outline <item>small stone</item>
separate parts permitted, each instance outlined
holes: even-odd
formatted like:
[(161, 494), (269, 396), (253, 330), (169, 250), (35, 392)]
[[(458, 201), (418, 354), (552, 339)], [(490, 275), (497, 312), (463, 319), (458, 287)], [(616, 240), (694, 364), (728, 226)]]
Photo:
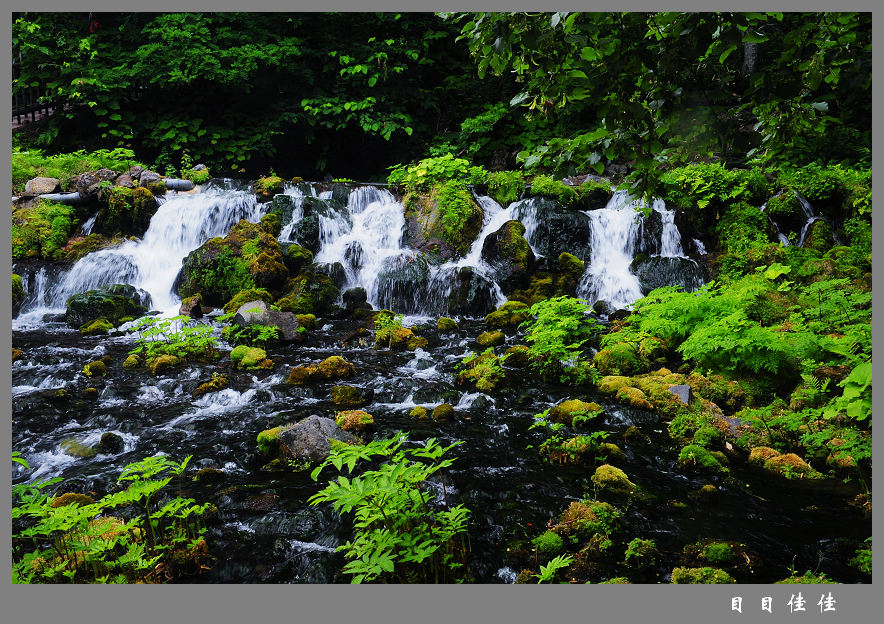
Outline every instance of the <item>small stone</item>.
[(690, 404), (693, 400), (693, 393), (690, 385), (673, 385), (667, 390), (676, 395), (683, 404)]

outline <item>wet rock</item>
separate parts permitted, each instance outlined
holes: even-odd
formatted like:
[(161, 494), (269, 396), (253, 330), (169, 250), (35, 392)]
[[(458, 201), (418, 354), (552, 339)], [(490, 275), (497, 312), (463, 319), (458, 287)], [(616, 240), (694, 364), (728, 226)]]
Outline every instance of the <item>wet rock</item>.
[(98, 454), (98, 449), (77, 440), (69, 438), (61, 441), (59, 449), (66, 454), (76, 457), (85, 458), (93, 457)]
[(135, 188), (137, 182), (128, 174), (121, 174), (115, 179), (114, 184), (115, 186), (129, 188)]
[(374, 417), (370, 414), (362, 410), (348, 410), (337, 412), (335, 419), (336, 425), (346, 432), (362, 432), (374, 424)]
[(198, 397), (208, 393), (220, 391), (226, 389), (228, 386), (228, 379), (226, 376), (215, 373), (210, 381), (205, 382), (201, 384), (194, 390), (193, 395), (194, 397)]
[(691, 386), (683, 384), (671, 386), (668, 391), (676, 395), (683, 404), (690, 404), (693, 400), (693, 394)]
[(101, 437), (99, 444), (99, 446), (102, 452), (108, 454), (116, 454), (121, 453), (124, 449), (124, 439), (119, 435), (112, 432), (105, 432)]
[(500, 330), (494, 330), (492, 331), (487, 331), (482, 333), (477, 336), (476, 340), (479, 346), (483, 348), (498, 346), (505, 342), (505, 335)]
[(437, 322), (437, 329), (444, 332), (454, 331), (458, 329), (457, 322), (450, 318), (446, 317), (440, 317)]
[(196, 295), (189, 297), (183, 299), (179, 311), (179, 315), (188, 316), (195, 319), (201, 318), (203, 315), (201, 301), (201, 294), (196, 294)]
[(104, 361), (98, 360), (86, 364), (83, 369), (83, 373), (88, 377), (99, 376), (104, 377), (107, 372), (107, 367)]
[(631, 269), (637, 276), (642, 293), (646, 296), (651, 290), (661, 287), (679, 285), (686, 291), (692, 291), (698, 289), (705, 282), (703, 269), (698, 263), (688, 258), (672, 257), (648, 257), (636, 261), (631, 265)]
[(454, 410), (453, 406), (447, 403), (443, 403), (434, 408), (432, 415), (433, 420), (438, 422), (445, 423), (451, 422), (454, 418)]
[(360, 287), (356, 287), (347, 290), (343, 293), (342, 297), (345, 309), (352, 314), (352, 313), (358, 309), (372, 310), (372, 306), (367, 301), (367, 294), (364, 288)]
[(524, 236), (526, 229), (520, 221), (512, 220), (505, 223), (495, 232), (487, 236), (483, 244), (481, 256), (491, 267), (494, 277), (504, 292), (510, 292), (514, 289), (526, 286), (529, 280), (535, 264), (535, 256)]
[(298, 331), (299, 325), (296, 315), (291, 312), (282, 312), (270, 309), (265, 301), (259, 300), (244, 303), (238, 308), (232, 322), (242, 327), (253, 325), (259, 325), (267, 327), (275, 326), (279, 328), (279, 337), (283, 342), (302, 341), (304, 336)]
[(358, 442), (355, 436), (340, 429), (331, 419), (313, 415), (281, 432), (278, 437), (281, 450), (285, 456), (312, 463), (322, 462), (328, 457), (330, 450), (330, 440), (332, 439), (351, 444)]
[(348, 385), (339, 385), (331, 388), (331, 400), (335, 405), (343, 407), (351, 407), (355, 408), (363, 406), (369, 403), (374, 395), (373, 389), (364, 389)]
[(77, 328), (100, 318), (106, 319), (114, 326), (118, 325), (123, 317), (140, 317), (148, 312), (147, 305), (150, 301), (150, 296), (146, 291), (127, 284), (114, 284), (103, 288), (89, 291), (71, 296), (66, 303), (65, 321), (69, 326)]
[(537, 253), (547, 258), (557, 259), (561, 253), (567, 252), (584, 261), (588, 261), (591, 255), (590, 230), (590, 219), (586, 214), (570, 209), (552, 199), (536, 197), (519, 203), (515, 210), (515, 214), (520, 221), (524, 221), (526, 215), (534, 213), (537, 226), (533, 233), (528, 237), (528, 241)]

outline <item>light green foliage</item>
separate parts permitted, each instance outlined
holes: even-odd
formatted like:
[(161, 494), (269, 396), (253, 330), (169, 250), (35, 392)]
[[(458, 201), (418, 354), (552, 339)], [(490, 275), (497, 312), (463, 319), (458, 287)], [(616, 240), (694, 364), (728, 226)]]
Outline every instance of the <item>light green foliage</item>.
[(206, 360), (217, 357), (216, 347), (217, 341), (213, 335), (212, 327), (195, 321), (189, 317), (183, 315), (170, 318), (145, 317), (137, 321), (130, 331), (137, 331), (139, 336), (136, 342), (136, 347), (128, 353), (133, 354), (141, 354), (148, 360), (164, 355), (171, 355), (185, 360), (190, 359)]
[(68, 238), (75, 221), (73, 208), (59, 203), (39, 199), (33, 207), (14, 209), (12, 216), (12, 256), (13, 260), (29, 257), (38, 257), (50, 260), (58, 259), (62, 252), (62, 248), (67, 244)]
[(464, 232), (472, 229), (481, 228), (482, 214), (481, 209), (475, 201), (472, 194), (466, 187), (464, 182), (457, 180), (448, 180), (442, 185), (436, 197), (441, 216), (442, 228), (442, 238), (463, 252), (467, 251), (472, 241), (466, 240)]
[(538, 553), (546, 559), (552, 558), (562, 552), (563, 544), (563, 540), (559, 535), (551, 531), (547, 531), (532, 540), (532, 544), (537, 548)]
[(789, 578), (777, 582), (774, 584), (835, 584), (835, 581), (830, 578), (824, 573), (816, 573), (808, 570), (802, 575), (800, 575), (794, 570)]
[(547, 564), (541, 566), (540, 573), (535, 575), (538, 580), (538, 584), (546, 582), (551, 582), (554, 578), (558, 571), (566, 568), (572, 564), (575, 559), (569, 555), (559, 555), (553, 559)]
[(517, 200), (525, 190), (525, 180), (522, 171), (500, 171), (496, 172), (490, 172), (487, 177), (488, 181), (488, 194), (504, 207)]
[(535, 318), (525, 321), (522, 326), (526, 333), (524, 338), (529, 344), (529, 367), (545, 376), (551, 376), (565, 383), (582, 383), (588, 379), (592, 380), (595, 376), (595, 370), (590, 363), (581, 359), (584, 345), (598, 330), (597, 323), (586, 315), (590, 309), (587, 303), (582, 300), (563, 296), (550, 299), (534, 304), (530, 309), (530, 314)]
[(110, 150), (98, 149), (88, 152), (81, 150), (74, 152), (45, 155), (43, 151), (37, 149), (21, 150), (15, 147), (12, 152), (12, 175), (13, 193), (24, 193), (25, 182), (35, 177), (52, 177), (60, 180), (63, 184), (69, 178), (78, 174), (103, 168), (124, 172), (134, 165), (145, 167), (143, 163), (136, 161), (134, 152), (126, 148), (118, 147)]
[(481, 167), (471, 165), (466, 159), (458, 158), (449, 153), (438, 157), (425, 159), (414, 165), (397, 165), (390, 168), (390, 173), (387, 180), (390, 186), (400, 187), (405, 194), (414, 193), (425, 193), (436, 187), (448, 182), (452, 182), (464, 184), (477, 184), (483, 182), (487, 176), (487, 172)]
[(541, 175), (535, 177), (531, 183), (530, 193), (537, 196), (548, 197), (556, 200), (565, 205), (569, 205), (577, 200), (578, 194), (574, 188), (554, 179), (549, 176)]
[(695, 469), (717, 473), (727, 473), (728, 469), (724, 466), (714, 457), (710, 451), (703, 447), (696, 444), (691, 444), (682, 448), (679, 453), (678, 460), (679, 465), (688, 468)]
[[(172, 480), (184, 472), (190, 457), (178, 463), (165, 456), (154, 456), (126, 466), (117, 481), (126, 487), (91, 504), (78, 502), (54, 507), (46, 488), (63, 480), (59, 478), (13, 486), (12, 520), (19, 526), (13, 533), (13, 560), (12, 579), (14, 583), (34, 583), (87, 582), (110, 583), (161, 582), (204, 570), (208, 557), (201, 517), (213, 507), (208, 503), (199, 506), (194, 499), (177, 497), (162, 500), (162, 493)], [(159, 568), (166, 568), (167, 575), (156, 574)], [(132, 518), (125, 522), (119, 516)]]
[(737, 556), (730, 544), (726, 542), (714, 542), (707, 545), (702, 552), (703, 557), (711, 563), (720, 565), (732, 562)]
[(313, 506), (327, 501), (341, 514), (354, 514), (354, 539), (337, 548), (349, 559), (342, 571), (352, 575), (354, 583), (378, 581), (407, 582), (449, 582), (468, 577), (468, 570), (464, 567), (467, 550), (466, 535), (469, 512), (463, 505), (448, 506), (444, 477), (442, 481), (446, 504), (444, 509), (434, 509), (431, 498), (420, 487), (431, 476), (450, 466), (454, 460), (442, 457), (458, 443), (443, 448), (434, 438), (428, 439), (422, 447), (406, 448), (407, 435), (397, 434), (393, 438), (377, 440), (362, 446), (333, 443), (328, 459), (310, 474), (315, 481), (323, 469), (331, 465), (339, 471), (345, 466), (352, 476), (358, 461), (381, 457), (384, 461), (378, 469), (365, 471), (350, 478), (341, 475), (308, 500)]
[(757, 206), (771, 194), (771, 185), (759, 169), (728, 169), (721, 163), (697, 163), (674, 169), (663, 174), (661, 180), (665, 190), (663, 197), (667, 202), (671, 202), (681, 209), (691, 211), (696, 208), (702, 209), (719, 209), (727, 205), (740, 201)]
[(650, 539), (635, 538), (628, 543), (624, 557), (624, 562), (627, 564), (642, 567), (651, 566), (655, 564), (660, 554), (655, 542)]
[(246, 345), (252, 347), (265, 347), (269, 344), (273, 344), (279, 340), (279, 327), (275, 326), (267, 326), (259, 324), (252, 324), (244, 326), (232, 325), (224, 328), (222, 332), (226, 340), (235, 345)]
[(672, 583), (677, 584), (725, 584), (736, 583), (736, 580), (728, 573), (720, 569), (708, 567), (695, 568), (676, 567), (672, 573)]
[(478, 390), (484, 392), (490, 392), (504, 379), (506, 374), (501, 365), (501, 361), (494, 353), (493, 347), (489, 347), (481, 354), (472, 353), (463, 359), (458, 365), (456, 379), (462, 382), (473, 382)]
[(867, 546), (857, 549), (855, 557), (850, 560), (849, 564), (864, 573), (871, 575), (872, 573), (872, 538), (870, 537), (865, 540)]

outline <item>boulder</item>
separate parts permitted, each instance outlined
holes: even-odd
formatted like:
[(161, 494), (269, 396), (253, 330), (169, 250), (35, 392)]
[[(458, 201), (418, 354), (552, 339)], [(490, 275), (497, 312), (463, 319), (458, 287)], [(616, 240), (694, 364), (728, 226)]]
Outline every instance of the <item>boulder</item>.
[(278, 437), (281, 451), (286, 456), (297, 460), (318, 463), (323, 461), (328, 457), (330, 450), (330, 443), (332, 439), (351, 444), (358, 442), (355, 436), (339, 428), (334, 421), (328, 418), (312, 415), (280, 433)]
[(121, 319), (125, 317), (139, 317), (147, 313), (150, 296), (146, 291), (127, 284), (114, 284), (102, 288), (73, 295), (66, 301), (65, 321), (70, 327), (78, 328), (86, 324), (101, 318), (107, 319), (115, 326), (119, 324)]
[(513, 208), (513, 215), (522, 223), (534, 221), (537, 225), (526, 238), (536, 253), (554, 261), (562, 252), (568, 252), (585, 262), (590, 260), (591, 253), (590, 232), (590, 219), (585, 213), (570, 209), (550, 198), (534, 197), (518, 202)]
[(367, 294), (364, 288), (360, 287), (356, 287), (345, 291), (342, 296), (344, 305), (348, 312), (352, 312), (358, 309), (371, 309), (371, 305), (367, 303)]
[(495, 232), (487, 236), (483, 244), (481, 256), (491, 267), (496, 280), (504, 292), (510, 292), (514, 289), (524, 287), (530, 279), (530, 275), (534, 268), (535, 256), (524, 236), (526, 229), (520, 221), (512, 220), (505, 223)]
[(201, 318), (203, 315), (201, 303), (201, 296), (197, 293), (196, 295), (183, 299), (179, 311), (180, 315), (188, 316), (195, 319)]
[(687, 292), (697, 290), (704, 282), (704, 271), (698, 263), (688, 258), (678, 257), (655, 257), (638, 258), (630, 267), (637, 277), (643, 294), (647, 295), (652, 290), (664, 286), (680, 285)]
[(667, 390), (676, 395), (683, 404), (690, 404), (693, 400), (693, 395), (691, 385), (680, 384), (682, 385), (673, 385)]
[(60, 182), (57, 178), (47, 177), (37, 177), (28, 181), (25, 186), (25, 193), (29, 195), (38, 195), (58, 192), (60, 188)]
[(114, 182), (114, 186), (129, 188), (133, 188), (137, 185), (134, 179), (128, 174), (120, 174)]

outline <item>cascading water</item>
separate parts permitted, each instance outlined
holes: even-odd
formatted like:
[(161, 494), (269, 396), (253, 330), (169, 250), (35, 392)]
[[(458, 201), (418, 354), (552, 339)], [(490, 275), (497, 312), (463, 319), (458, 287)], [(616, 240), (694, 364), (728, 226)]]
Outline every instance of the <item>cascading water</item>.
[(606, 207), (588, 212), (591, 222), (591, 257), (589, 266), (578, 286), (577, 295), (591, 302), (603, 300), (615, 307), (623, 307), (629, 305), (642, 296), (639, 280), (629, 269), (641, 233), (642, 221), (636, 208), (640, 206), (640, 202), (630, 200), (626, 191), (616, 191)]
[(20, 325), (36, 321), (45, 314), (63, 311), (67, 300), (71, 295), (115, 283), (126, 283), (143, 289), (150, 294), (152, 307), (166, 314), (176, 314), (180, 301), (171, 289), (185, 256), (210, 238), (225, 235), (230, 228), (242, 218), (255, 222), (260, 218), (261, 210), (253, 194), (242, 191), (223, 191), (210, 189), (203, 193), (176, 196), (166, 201), (157, 209), (142, 240), (125, 242), (117, 247), (99, 250), (83, 257), (52, 286), (43, 284), (33, 302), (26, 302), (21, 315), (15, 322)]

